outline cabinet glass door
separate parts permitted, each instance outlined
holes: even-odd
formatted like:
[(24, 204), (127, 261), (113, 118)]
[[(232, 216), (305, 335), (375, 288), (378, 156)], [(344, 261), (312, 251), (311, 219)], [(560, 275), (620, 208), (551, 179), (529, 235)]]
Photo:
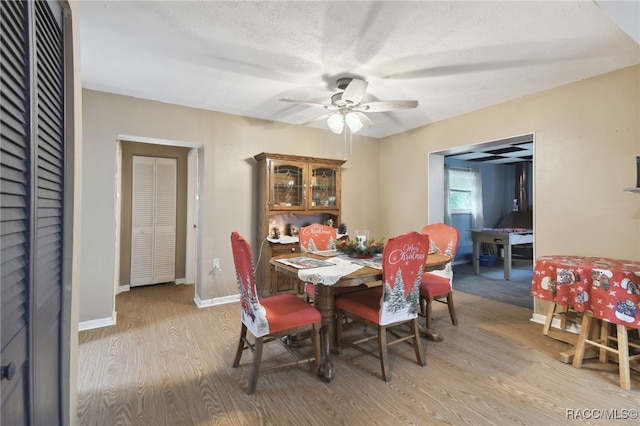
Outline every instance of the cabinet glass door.
[(272, 164), (271, 201), (272, 210), (292, 210), (304, 208), (305, 197), (304, 178), (304, 164), (298, 163), (287, 163), (274, 161)]
[(330, 167), (320, 167), (313, 167), (311, 171), (310, 194), (310, 208), (321, 209), (336, 209), (338, 197), (337, 189), (338, 185), (337, 178), (337, 169)]

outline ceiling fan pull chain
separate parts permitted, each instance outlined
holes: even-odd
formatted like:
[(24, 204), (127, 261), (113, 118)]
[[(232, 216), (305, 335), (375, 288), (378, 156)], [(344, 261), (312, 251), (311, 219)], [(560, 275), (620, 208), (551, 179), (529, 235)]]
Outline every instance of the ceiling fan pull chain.
[(346, 161), (348, 157), (347, 146), (347, 134), (348, 130), (346, 128), (344, 132), (343, 131), (344, 137), (344, 158)]

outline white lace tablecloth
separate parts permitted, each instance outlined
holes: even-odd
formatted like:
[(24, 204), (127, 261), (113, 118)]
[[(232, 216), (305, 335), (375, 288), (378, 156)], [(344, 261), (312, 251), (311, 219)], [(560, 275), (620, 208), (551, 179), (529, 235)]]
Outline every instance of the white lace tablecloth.
[(352, 273), (362, 268), (364, 266), (355, 264), (347, 260), (336, 257), (325, 260), (335, 264), (335, 266), (330, 266), (315, 268), (302, 269), (298, 271), (298, 276), (301, 281), (315, 284), (332, 285), (339, 281), (341, 277)]
[[(272, 243), (287, 244), (292, 244), (300, 242), (298, 236), (291, 236), (283, 235), (278, 238), (267, 238), (267, 241)], [(337, 239), (339, 239), (348, 235), (349, 234), (342, 234), (338, 233), (337, 235)]]

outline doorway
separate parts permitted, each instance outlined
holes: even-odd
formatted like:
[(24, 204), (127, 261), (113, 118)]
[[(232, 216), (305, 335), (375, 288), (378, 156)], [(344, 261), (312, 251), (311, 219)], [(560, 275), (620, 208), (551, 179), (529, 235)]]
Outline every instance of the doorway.
[(133, 136), (121, 135), (117, 138), (116, 199), (116, 230), (115, 277), (114, 282), (115, 294), (129, 290), (132, 284), (131, 277), (131, 160), (134, 154), (143, 156), (173, 158), (177, 159), (178, 169), (176, 224), (176, 241), (175, 284), (197, 284), (199, 274), (196, 273), (198, 266), (197, 261), (199, 248), (197, 244), (199, 233), (197, 224), (199, 199), (198, 190), (202, 172), (199, 161), (204, 152), (201, 144), (179, 141), (153, 139)]
[[(527, 228), (535, 229), (535, 203), (533, 198), (535, 181), (533, 178), (535, 134), (532, 133), (491, 141), (472, 144), (430, 153), (428, 158), (429, 176), (429, 206), (428, 223), (445, 222), (445, 191), (445, 166), (476, 168), (481, 169), (483, 193), (483, 228), (510, 227), (508, 219), (513, 212), (514, 199), (518, 198), (520, 213), (527, 211), (531, 223)], [(480, 275), (476, 275), (471, 268), (473, 245), (470, 231), (472, 227), (470, 218), (452, 215), (450, 222), (460, 230), (460, 240), (454, 270), (459, 269), (456, 277), (460, 277), (460, 291), (465, 289), (463, 276), (467, 276), (474, 285), (469, 287), (470, 292), (506, 302), (522, 306), (524, 298), (528, 307), (533, 307), (533, 299), (530, 295), (530, 275), (533, 269), (534, 247), (528, 247), (521, 259), (514, 255), (511, 280), (504, 280), (502, 258), (498, 257), (496, 265), (480, 267)], [(516, 165), (525, 163), (529, 169), (531, 178), (527, 184), (527, 194), (523, 198), (516, 195), (523, 190), (518, 187), (517, 178), (519, 169)]]

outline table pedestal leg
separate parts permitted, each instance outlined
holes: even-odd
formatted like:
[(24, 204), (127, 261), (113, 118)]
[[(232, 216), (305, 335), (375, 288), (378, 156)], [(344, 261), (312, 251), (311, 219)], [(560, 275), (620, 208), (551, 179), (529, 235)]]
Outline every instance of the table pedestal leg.
[(330, 359), (330, 351), (334, 345), (334, 287), (317, 284), (315, 288), (314, 304), (321, 314), (322, 320), (321, 347), (322, 359), (320, 370), (320, 375), (324, 378), (326, 382), (330, 382), (333, 378), (333, 365)]
[(504, 248), (504, 279), (506, 280), (510, 280), (511, 271), (512, 265), (512, 248), (511, 244), (508, 242), (503, 246)]
[(473, 241), (472, 265), (474, 274), (479, 274), (479, 260), (481, 243), (478, 241)]
[(330, 359), (329, 350), (329, 337), (327, 331), (327, 326), (323, 325), (321, 329), (321, 364), (318, 375), (323, 378), (326, 383), (331, 382), (333, 378), (333, 365)]
[(436, 342), (440, 342), (444, 340), (444, 338), (437, 330), (433, 329), (429, 329), (420, 327), (420, 333), (424, 335), (429, 340)]

